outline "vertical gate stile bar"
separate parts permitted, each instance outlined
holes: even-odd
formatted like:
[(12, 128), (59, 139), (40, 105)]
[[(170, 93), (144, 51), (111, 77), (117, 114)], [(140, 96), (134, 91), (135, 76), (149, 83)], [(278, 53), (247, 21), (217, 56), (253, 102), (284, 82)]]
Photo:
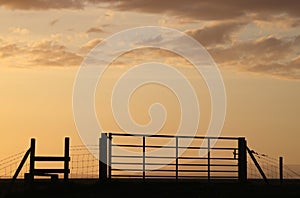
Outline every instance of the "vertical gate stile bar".
[(207, 159), (208, 158), (207, 165), (208, 171), (207, 169), (208, 173), (207, 172), (208, 176), (208, 181), (210, 181), (210, 139), (208, 136), (207, 141), (207, 147), (208, 151), (208, 155)]
[(64, 180), (67, 181), (69, 177), (69, 161), (70, 159), (69, 152), (70, 138), (68, 137), (66, 137), (65, 140), (64, 156)]
[(112, 142), (113, 136), (112, 138), (112, 133), (109, 133), (108, 144), (109, 142), (109, 147), (108, 151), (109, 155), (108, 153), (109, 158), (108, 167), (109, 171), (108, 169), (108, 176), (109, 180), (111, 180), (112, 174)]
[(101, 133), (101, 136), (98, 140), (99, 147), (98, 150), (99, 154), (98, 152), (99, 157), (98, 155), (99, 159), (98, 176), (99, 180), (101, 180), (101, 170), (102, 172), (101, 168), (102, 170), (101, 163), (102, 165), (101, 158), (101, 152), (102, 148), (101, 150), (102, 143), (101, 145), (101, 139), (103, 135)]
[(99, 147), (98, 150), (99, 151), (98, 155), (99, 159), (98, 170), (98, 177), (100, 181), (101, 177), (101, 153), (100, 155), (101, 151), (101, 136), (98, 140)]
[(146, 153), (145, 144), (145, 136), (143, 136), (143, 180), (145, 180), (145, 151)]
[(178, 179), (178, 136), (176, 136), (176, 182)]

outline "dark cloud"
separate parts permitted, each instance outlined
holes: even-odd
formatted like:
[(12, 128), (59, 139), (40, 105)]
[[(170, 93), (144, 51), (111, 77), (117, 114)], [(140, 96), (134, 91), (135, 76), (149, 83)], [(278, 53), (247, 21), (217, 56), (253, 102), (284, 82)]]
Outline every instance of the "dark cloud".
[(270, 36), (272, 37), (265, 37), (254, 40), (248, 41), (239, 41), (230, 46), (225, 48), (221, 47), (211, 49), (210, 52), (216, 59), (219, 62), (227, 62), (232, 61), (247, 62), (247, 64), (251, 64), (260, 61), (277, 61), (285, 58), (293, 52), (292, 45), (291, 41), (282, 40), (278, 38)]
[(277, 28), (294, 28), (300, 26), (300, 17), (292, 17), (286, 14), (274, 15), (260, 13), (259, 15), (253, 15), (252, 17), (252, 21), (254, 21), (258, 26), (263, 27), (267, 26), (268, 27), (276, 27), (277, 25)]
[(224, 1), (214, 0), (210, 1), (206, 0), (202, 1), (194, 0), (188, 0), (184, 1), (178, 0), (173, 0), (172, 2), (165, 0), (160, 1), (156, 0), (152, 1), (148, 0), (144, 1), (136, 0), (121, 0), (111, 6), (114, 8), (123, 11), (131, 11), (152, 13), (156, 13), (161, 14), (161, 13), (168, 14), (180, 17), (186, 17), (200, 19), (219, 19), (222, 15), (222, 19), (226, 19), (233, 18), (240, 16), (244, 14), (243, 10), (237, 9), (233, 6)]
[(117, 1), (105, 0), (53, 0), (49, 1), (41, 0), (0, 0), (0, 6), (10, 9), (60, 9), (64, 8), (73, 9), (81, 9), (88, 5), (100, 6), (123, 11), (131, 11), (152, 13), (165, 14), (169, 14), (180, 17), (187, 17), (197, 19), (205, 19), (203, 20), (216, 19), (221, 20), (226, 19), (230, 19), (244, 16), (250, 13), (256, 13), (257, 15), (280, 14), (285, 14), (300, 17), (300, 1), (296, 0), (288, 0), (284, 1), (280, 0), (253, 0), (249, 1), (231, 0), (223, 1), (225, 0), (184, 0), (186, 1), (178, 0), (169, 1), (167, 0), (121, 0)]
[(224, 47), (218, 47), (210, 49), (209, 52), (219, 65), (230, 66), (234, 67), (239, 70), (248, 71), (271, 75), (279, 77), (294, 79), (300, 79), (300, 56), (296, 57), (292, 57), (298, 52), (294, 49), (295, 45), (295, 41), (299, 38), (299, 36), (294, 40), (287, 40), (274, 37), (265, 37), (250, 41), (241, 41), (237, 42), (230, 46)]
[(300, 1), (296, 0), (289, 0), (285, 1), (277, 0), (253, 0), (249, 1), (233, 0), (226, 0), (228, 1), (220, 0), (184, 0), (186, 1), (178, 0), (173, 0), (172, 2), (165, 0), (121, 0), (111, 6), (117, 9), (127, 11), (147, 12), (152, 13), (168, 13), (176, 16), (183, 17), (181, 16), (205, 20), (210, 19), (230, 19), (240, 17), (250, 13), (258, 13), (263, 15), (270, 14), (281, 14), (283, 13), (299, 17), (300, 15), (299, 9), (300, 7)]
[(294, 45), (298, 47), (300, 47), (300, 35), (298, 36), (294, 39)]
[[(92, 6), (106, 8), (114, 10), (147, 13), (153, 13), (172, 16), (180, 22), (181, 18), (189, 21), (202, 20), (216, 20), (210, 21), (209, 25), (199, 29), (187, 30), (186, 32), (192, 36), (209, 49), (209, 51), (218, 64), (223, 65), (231, 65), (242, 70), (267, 74), (288, 78), (296, 79), (300, 79), (300, 60), (299, 56), (300, 52), (300, 35), (292, 39), (288, 39), (278, 38), (274, 36), (265, 37), (254, 40), (241, 41), (233, 39), (235, 34), (248, 23), (253, 22), (262, 27), (274, 23), (290, 28), (300, 26), (300, 1), (296, 0), (253, 0), (249, 1), (235, 0), (185, 0), (187, 1), (177, 0), (170, 1), (164, 0), (121, 0), (117, 1), (105, 0), (53, 0), (49, 1), (41, 0), (0, 0), (0, 7), (8, 9), (38, 10), (55, 9), (82, 9), (88, 6)], [(64, 46), (50, 41), (43, 41), (33, 45), (21, 46), (14, 43), (10, 44), (0, 43), (0, 57), (4, 59), (9, 58), (14, 58), (18, 59), (20, 55), (28, 57), (27, 62), (33, 65), (59, 66), (80, 65), (83, 57), (69, 50)], [(86, 53), (102, 40), (94, 39), (79, 48), (79, 53)], [(87, 33), (102, 33), (104, 29), (93, 27), (87, 30)], [(48, 24), (51, 26), (55, 25), (60, 19), (55, 19)]]
[(219, 23), (199, 29), (186, 31), (186, 33), (193, 37), (203, 45), (207, 47), (213, 45), (220, 44), (224, 44), (228, 43), (232, 41), (232, 35), (238, 31), (241, 28), (247, 24), (248, 23), (234, 22), (225, 22), (223, 23)]
[(95, 27), (93, 27), (89, 28), (86, 32), (87, 33), (103, 33), (104, 32), (103, 29)]

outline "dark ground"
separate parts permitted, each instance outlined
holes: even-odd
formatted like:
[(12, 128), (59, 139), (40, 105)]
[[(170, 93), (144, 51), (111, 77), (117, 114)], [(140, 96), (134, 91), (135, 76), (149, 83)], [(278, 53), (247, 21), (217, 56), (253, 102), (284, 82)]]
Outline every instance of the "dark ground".
[(291, 197), (300, 198), (300, 180), (290, 180), (280, 185), (277, 181), (267, 185), (261, 181), (249, 181), (246, 183), (239, 183), (235, 181), (213, 181), (209, 183), (206, 181), (145, 181), (128, 181), (124, 180), (120, 181), (113, 181), (105, 183), (94, 180), (70, 180), (67, 184), (60, 180), (55, 183), (52, 183), (48, 180), (40, 180), (31, 185), (22, 180), (16, 181), (9, 190), (10, 182), (6, 180), (0, 180), (0, 189), (1, 197), (42, 197), (54, 197), (58, 198), (63, 197), (82, 197), (86, 198), (93, 197), (171, 197), (182, 197), (186, 198), (195, 197), (218, 197), (231, 197), (264, 197), (268, 198), (275, 197), (284, 197), (289, 198)]

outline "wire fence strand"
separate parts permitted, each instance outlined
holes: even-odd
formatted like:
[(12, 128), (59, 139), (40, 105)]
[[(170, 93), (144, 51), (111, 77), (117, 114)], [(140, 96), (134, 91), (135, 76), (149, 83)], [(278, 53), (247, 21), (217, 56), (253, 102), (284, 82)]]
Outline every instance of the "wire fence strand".
[[(280, 177), (279, 157), (278, 159), (277, 159), (266, 154), (255, 152), (253, 152), (253, 153), (255, 157), (262, 169), (268, 179), (279, 179)], [(261, 179), (262, 177), (259, 172), (257, 168), (250, 157), (249, 156), (247, 162), (248, 172), (248, 178), (257, 179)], [(286, 179), (300, 179), (300, 174), (299, 170), (294, 170), (287, 165), (283, 165), (283, 178)], [(299, 164), (299, 168), (300, 170), (300, 165)]]
[[(98, 158), (99, 154), (99, 145), (77, 145), (75, 146), (70, 146), (70, 154), (71, 158), (70, 163), (70, 178), (82, 179), (85, 178), (99, 178), (99, 162)], [(261, 153), (253, 152), (255, 157), (265, 174), (268, 179), (279, 179), (279, 159)], [(23, 151), (12, 155), (0, 160), (0, 179), (11, 179), (19, 165), (26, 151)], [(283, 165), (283, 175), (284, 179), (300, 179), (300, 164), (299, 169), (292, 167), (288, 165)], [(247, 162), (247, 169), (249, 179), (260, 179), (262, 178), (257, 168), (250, 157), (248, 157)], [(27, 160), (20, 173), (18, 178), (24, 178), (24, 174), (29, 172), (29, 160)]]

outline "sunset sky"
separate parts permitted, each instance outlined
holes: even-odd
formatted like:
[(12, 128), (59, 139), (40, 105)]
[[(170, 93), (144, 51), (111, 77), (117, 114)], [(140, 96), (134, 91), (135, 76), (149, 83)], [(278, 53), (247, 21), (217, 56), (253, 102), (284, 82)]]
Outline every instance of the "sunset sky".
[[(63, 137), (70, 136), (72, 145), (82, 144), (73, 119), (72, 102), (73, 86), (77, 72), (84, 58), (91, 49), (104, 39), (122, 30), (142, 26), (163, 26), (177, 29), (193, 37), (205, 47), (217, 64), (222, 74), (227, 94), (227, 114), (221, 136), (245, 136), (250, 148), (274, 157), (283, 156), (286, 164), (300, 164), (300, 10), (300, 0), (254, 0), (250, 1), (236, 0), (188, 0), (184, 1), (148, 0), (121, 0), (117, 1), (99, 0), (0, 0), (0, 129), (1, 133), (0, 144), (0, 159), (28, 148), (30, 137), (37, 137), (37, 148), (39, 153), (61, 153), (63, 146)], [(208, 92), (200, 75), (195, 77), (195, 71), (190, 64), (171, 52), (150, 50), (134, 51), (124, 55), (114, 62), (99, 85), (96, 97), (97, 115), (105, 131), (116, 131), (120, 130), (114, 121), (108, 103), (112, 85), (124, 71), (135, 64), (150, 61), (165, 62), (179, 66), (187, 66), (182, 69), (195, 87), (200, 102), (201, 116), (198, 135), (204, 135), (210, 115)], [(138, 90), (133, 97), (132, 113), (138, 123), (144, 124), (148, 122), (147, 109), (152, 103), (158, 100), (165, 104), (170, 116), (160, 134), (168, 134), (178, 127), (178, 105), (172, 93), (162, 87), (148, 85), (147, 90)]]

